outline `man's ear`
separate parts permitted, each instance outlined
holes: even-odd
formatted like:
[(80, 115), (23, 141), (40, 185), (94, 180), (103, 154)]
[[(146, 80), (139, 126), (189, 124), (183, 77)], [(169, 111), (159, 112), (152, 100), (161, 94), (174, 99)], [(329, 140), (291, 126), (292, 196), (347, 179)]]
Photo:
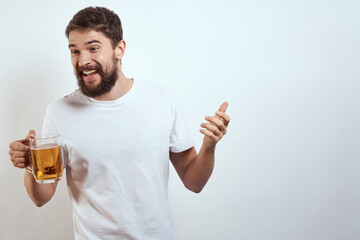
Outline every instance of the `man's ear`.
[(116, 45), (115, 50), (115, 56), (117, 60), (121, 60), (121, 59), (124, 55), (125, 54), (126, 42), (123, 40), (122, 40)]

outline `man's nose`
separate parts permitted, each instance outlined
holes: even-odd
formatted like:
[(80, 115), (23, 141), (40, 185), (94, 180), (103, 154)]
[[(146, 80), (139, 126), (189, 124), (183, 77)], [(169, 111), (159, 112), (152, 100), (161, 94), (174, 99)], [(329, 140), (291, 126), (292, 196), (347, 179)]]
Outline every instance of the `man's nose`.
[(79, 64), (78, 62), (79, 67), (82, 67), (86, 65), (90, 64), (91, 60), (89, 53), (85, 52), (81, 53), (80, 52), (79, 60)]

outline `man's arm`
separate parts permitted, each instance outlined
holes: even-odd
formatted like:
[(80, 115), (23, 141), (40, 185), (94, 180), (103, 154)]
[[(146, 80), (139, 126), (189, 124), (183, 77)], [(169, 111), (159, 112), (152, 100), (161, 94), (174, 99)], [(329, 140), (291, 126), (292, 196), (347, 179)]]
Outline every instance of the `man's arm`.
[[(26, 189), (29, 196), (36, 206), (41, 207), (51, 199), (55, 192), (57, 186), (57, 182), (53, 183), (45, 184), (40, 184), (36, 182), (33, 175), (27, 171), (25, 171), (24, 176), (24, 184)], [(35, 130), (30, 130), (26, 138), (21, 140), (17, 140), (9, 144), (10, 151), (9, 149), (9, 154), (14, 166), (20, 168), (25, 168), (31, 165), (30, 151), (29, 144), (29, 138), (35, 138)]]
[(179, 176), (186, 188), (196, 193), (201, 192), (211, 175), (214, 167), (214, 161), (215, 147), (218, 141), (226, 134), (228, 125), (230, 121), (230, 117), (225, 112), (229, 103), (224, 102), (216, 113), (216, 115), (212, 117), (206, 116), (205, 118), (209, 123), (202, 123), (201, 127), (205, 128), (200, 130), (204, 135), (203, 143), (198, 155), (194, 147), (179, 153), (170, 152), (170, 159)]
[(30, 198), (34, 203), (37, 207), (40, 207), (47, 203), (52, 197), (55, 193), (57, 185), (57, 182), (51, 183), (41, 184), (36, 182), (33, 175), (27, 171), (25, 171), (24, 176), (24, 184), (27, 192)]

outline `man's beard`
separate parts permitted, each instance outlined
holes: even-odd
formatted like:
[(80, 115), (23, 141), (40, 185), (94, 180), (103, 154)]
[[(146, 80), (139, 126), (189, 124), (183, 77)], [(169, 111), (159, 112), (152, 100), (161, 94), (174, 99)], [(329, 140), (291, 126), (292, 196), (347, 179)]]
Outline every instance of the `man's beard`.
[[(98, 63), (97, 64), (96, 62), (94, 66), (87, 66), (79, 68), (76, 69), (75, 74), (77, 79), (77, 83), (81, 90), (83, 94), (89, 97), (95, 98), (107, 93), (112, 89), (116, 82), (118, 77), (116, 63), (117, 63), (116, 59), (113, 59), (113, 69), (111, 69), (108, 73), (104, 73), (102, 66)], [(93, 87), (86, 85), (85, 81), (83, 80), (83, 76), (82, 72), (85, 71), (89, 71), (92, 70), (96, 70), (98, 75), (100, 75), (101, 79), (100, 83), (96, 86)]]

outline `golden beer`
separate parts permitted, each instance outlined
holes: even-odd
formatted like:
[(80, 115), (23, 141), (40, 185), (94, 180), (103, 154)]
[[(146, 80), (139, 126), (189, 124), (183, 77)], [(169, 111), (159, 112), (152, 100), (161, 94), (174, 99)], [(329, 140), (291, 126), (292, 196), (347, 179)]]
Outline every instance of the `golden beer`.
[(46, 144), (38, 146), (33, 146), (30, 148), (31, 156), (33, 167), (33, 174), (37, 182), (44, 183), (55, 182), (55, 180), (61, 179), (63, 172), (63, 165), (62, 161), (61, 148), (58, 144), (50, 143), (51, 144)]

